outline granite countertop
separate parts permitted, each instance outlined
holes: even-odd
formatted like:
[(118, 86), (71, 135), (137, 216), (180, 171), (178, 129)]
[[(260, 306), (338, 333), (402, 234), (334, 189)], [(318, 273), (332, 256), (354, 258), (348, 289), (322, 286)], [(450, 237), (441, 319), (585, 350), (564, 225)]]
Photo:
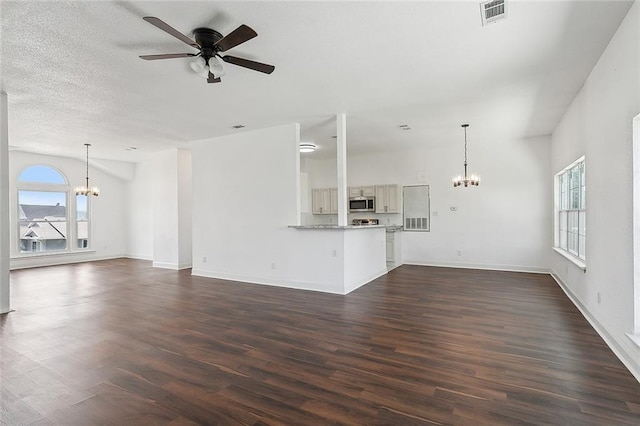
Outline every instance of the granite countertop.
[(348, 225), (344, 226), (329, 224), (317, 224), (315, 225), (290, 225), (289, 228), (302, 229), (358, 229), (379, 228), (385, 228), (385, 225)]
[(386, 228), (387, 232), (393, 232), (400, 231), (403, 229), (402, 225), (349, 225), (343, 226), (331, 224), (316, 224), (314, 225), (290, 225), (289, 228), (302, 229), (357, 229), (380, 228)]

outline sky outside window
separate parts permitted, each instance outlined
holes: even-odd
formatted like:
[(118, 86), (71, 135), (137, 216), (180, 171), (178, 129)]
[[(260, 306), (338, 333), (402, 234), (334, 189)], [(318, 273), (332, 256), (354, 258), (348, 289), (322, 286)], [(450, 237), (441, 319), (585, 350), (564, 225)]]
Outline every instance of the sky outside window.
[(35, 165), (27, 168), (23, 170), (19, 177), (19, 182), (34, 182), (38, 183), (61, 184), (65, 184), (67, 183), (64, 177), (57, 171), (51, 167), (42, 165)]

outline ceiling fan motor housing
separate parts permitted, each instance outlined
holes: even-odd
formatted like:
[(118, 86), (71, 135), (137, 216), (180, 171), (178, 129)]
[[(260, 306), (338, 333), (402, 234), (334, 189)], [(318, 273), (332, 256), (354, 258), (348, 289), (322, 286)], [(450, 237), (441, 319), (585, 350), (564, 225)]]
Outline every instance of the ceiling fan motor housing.
[(216, 49), (215, 44), (223, 38), (222, 34), (212, 29), (203, 27), (201, 28), (197, 28), (193, 30), (194, 37), (196, 42), (201, 46), (202, 57), (206, 60), (216, 55), (216, 54), (219, 49)]

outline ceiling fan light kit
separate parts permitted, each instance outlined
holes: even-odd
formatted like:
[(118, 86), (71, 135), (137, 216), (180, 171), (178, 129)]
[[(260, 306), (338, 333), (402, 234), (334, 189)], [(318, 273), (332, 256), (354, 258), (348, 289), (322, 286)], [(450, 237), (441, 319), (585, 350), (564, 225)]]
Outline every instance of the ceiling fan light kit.
[(195, 57), (189, 64), (194, 72), (206, 78), (208, 83), (217, 83), (221, 81), (220, 77), (226, 74), (218, 58), (228, 63), (268, 74), (274, 72), (275, 66), (229, 55), (221, 56), (219, 52), (224, 52), (257, 36), (256, 32), (245, 24), (241, 25), (226, 36), (212, 29), (201, 27), (193, 30), (195, 41), (181, 33), (158, 18), (154, 17), (144, 17), (143, 19), (192, 47), (198, 49), (198, 53), (157, 54), (153, 55), (141, 55), (140, 58), (147, 60), (170, 59), (174, 58)]

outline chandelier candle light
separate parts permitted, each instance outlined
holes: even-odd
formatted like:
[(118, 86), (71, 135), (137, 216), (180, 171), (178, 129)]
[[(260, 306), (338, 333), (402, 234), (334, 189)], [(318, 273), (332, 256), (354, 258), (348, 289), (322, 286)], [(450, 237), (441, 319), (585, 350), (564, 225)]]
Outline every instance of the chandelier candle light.
[(455, 176), (452, 180), (454, 188), (463, 185), (466, 187), (470, 185), (474, 186), (478, 186), (480, 182), (480, 177), (474, 173), (468, 176), (467, 171), (467, 129), (469, 126), (469, 124), (464, 124), (460, 127), (464, 127), (465, 141), (465, 150), (464, 173), (464, 177), (460, 175)]
[(89, 186), (89, 147), (91, 144), (86, 143), (86, 186), (81, 186), (75, 187), (75, 191), (76, 195), (83, 195), (87, 196), (89, 195), (98, 196), (100, 192), (98, 188)]

